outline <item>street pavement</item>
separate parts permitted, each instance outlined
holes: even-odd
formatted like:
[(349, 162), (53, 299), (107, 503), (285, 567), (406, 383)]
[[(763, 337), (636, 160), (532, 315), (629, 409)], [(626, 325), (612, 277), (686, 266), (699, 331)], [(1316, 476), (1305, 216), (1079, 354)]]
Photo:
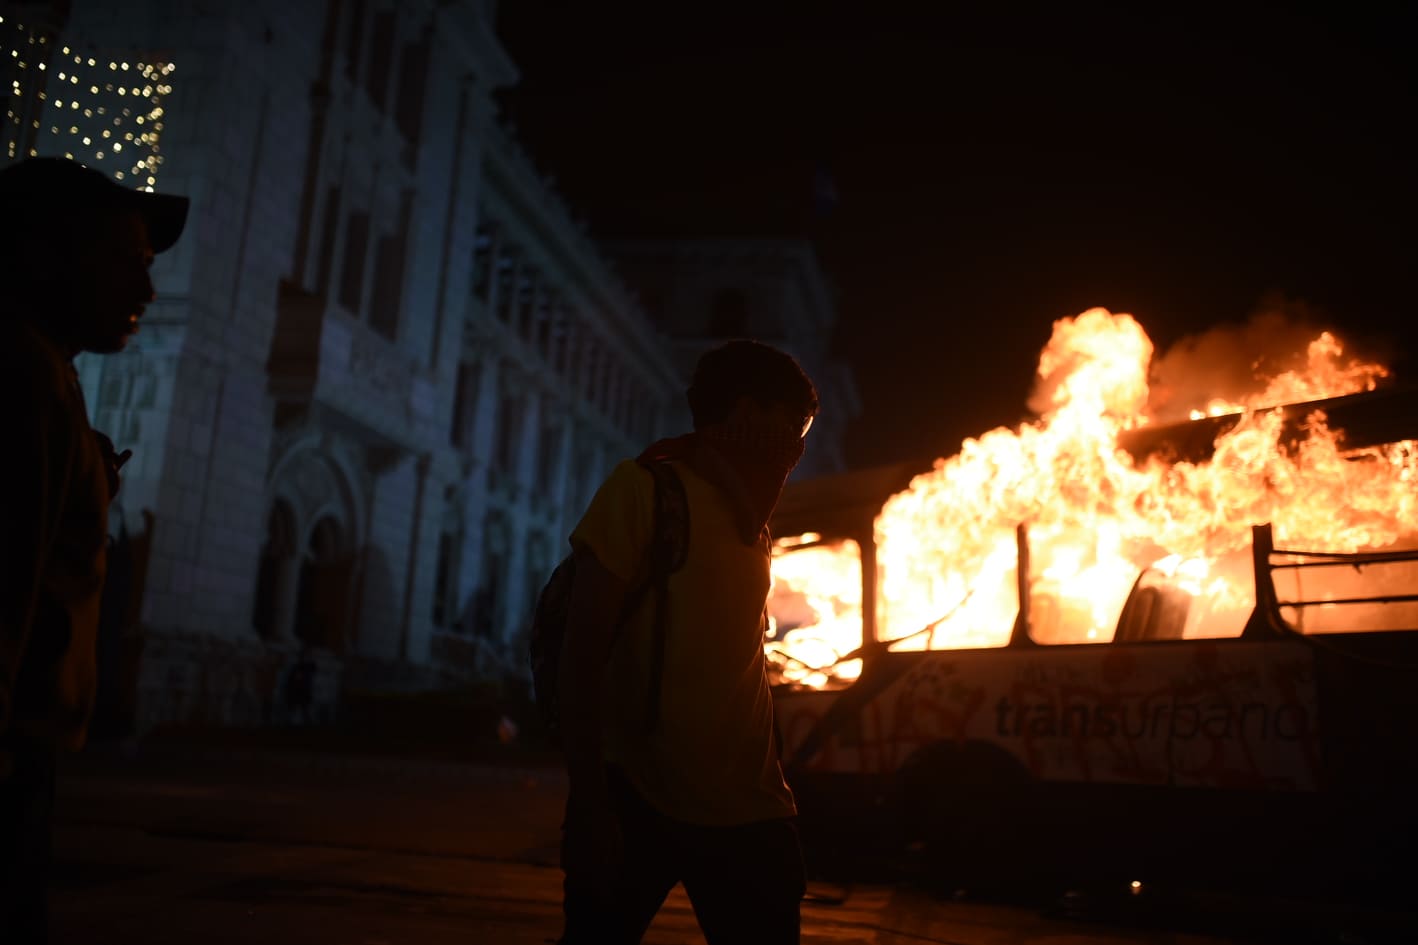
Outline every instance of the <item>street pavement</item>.
[[(556, 767), (507, 761), (472, 763), (152, 744), (133, 750), (94, 749), (66, 762), (58, 792), (52, 928), (56, 944), (157, 945), (247, 943), (318, 945), (421, 945), (555, 942), (560, 926), (556, 841), (565, 783)], [(1198, 916), (1194, 899), (1160, 912), (1138, 908), (1142, 897), (1121, 908), (1042, 908), (1043, 903), (1009, 904), (941, 894), (920, 883), (848, 883), (813, 880), (804, 908), (803, 943), (871, 945), (1085, 945), (1232, 945), (1241, 941), (1379, 943), (1396, 927), (1370, 924), (1366, 932), (1340, 910), (1310, 910), (1300, 924), (1285, 910), (1250, 908), (1214, 901)], [(644, 941), (650, 945), (704, 942), (682, 890), (676, 888)]]

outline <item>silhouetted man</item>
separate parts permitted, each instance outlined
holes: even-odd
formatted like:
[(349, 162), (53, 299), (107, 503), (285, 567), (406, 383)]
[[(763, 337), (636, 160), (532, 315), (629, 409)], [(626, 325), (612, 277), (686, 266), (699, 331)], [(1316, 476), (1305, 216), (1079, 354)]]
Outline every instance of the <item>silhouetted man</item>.
[[(765, 601), (771, 576), (767, 522), (819, 406), (815, 388), (793, 358), (779, 350), (749, 341), (733, 341), (700, 358), (688, 394), (696, 432), (655, 444), (637, 461), (622, 462), (599, 489), (571, 537), (576, 569), (561, 660), (560, 719), (571, 785), (563, 837), (565, 945), (638, 943), (672, 886), (682, 881), (710, 945), (798, 943), (804, 870), (794, 822), (796, 808), (779, 763), (763, 649)], [(622, 622), (622, 610), (654, 569), (658, 477), (644, 464), (667, 462), (683, 487), (688, 512), (687, 555), (668, 579), (662, 658), (655, 656), (655, 594), (645, 594)]]
[(0, 786), (0, 938), (6, 945), (46, 941), (47, 889), (55, 767), (58, 752), (83, 746), (95, 696), (96, 635), (104, 576), (108, 508), (126, 453), (116, 457), (109, 439), (91, 429), (72, 360), (79, 352), (116, 353), (124, 349), (154, 293), (148, 270), (154, 254), (173, 246), (185, 223), (187, 198), (129, 190), (97, 172), (67, 160), (37, 157), (0, 169), (0, 344), (0, 372), (7, 473), (0, 496)]

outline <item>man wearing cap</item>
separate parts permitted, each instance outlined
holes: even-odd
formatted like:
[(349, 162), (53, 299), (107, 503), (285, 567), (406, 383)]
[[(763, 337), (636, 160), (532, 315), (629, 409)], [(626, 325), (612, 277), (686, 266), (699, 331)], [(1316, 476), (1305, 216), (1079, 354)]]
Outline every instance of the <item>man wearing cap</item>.
[(33, 158), (0, 169), (0, 325), (8, 336), (0, 351), (0, 404), (5, 412), (4, 441), (7, 470), (0, 493), (0, 699), (0, 941), (14, 944), (46, 941), (48, 868), (55, 768), (58, 752), (82, 748), (94, 702), (99, 601), (104, 580), (108, 504), (118, 486), (118, 470), (129, 453), (115, 456), (109, 439), (91, 429), (72, 360), (79, 352), (116, 353), (125, 349), (154, 293), (148, 270), (154, 254), (173, 246), (185, 223), (187, 199), (126, 189), (99, 172), (60, 158)]

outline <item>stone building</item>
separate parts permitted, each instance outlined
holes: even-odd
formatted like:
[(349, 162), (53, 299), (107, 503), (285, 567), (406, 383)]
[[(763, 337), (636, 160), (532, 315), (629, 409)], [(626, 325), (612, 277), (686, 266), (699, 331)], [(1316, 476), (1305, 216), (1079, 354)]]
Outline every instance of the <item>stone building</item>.
[[(229, 2), (78, 0), (5, 6), (0, 41), (12, 82), (5, 132), (9, 155), (67, 154), (131, 184), (192, 197), (186, 234), (152, 268), (158, 296), (125, 354), (79, 361), (93, 424), (134, 453), (114, 513), (117, 630), (107, 635), (107, 676), (124, 682), (108, 701), (137, 723), (278, 721), (289, 708), (292, 665), (314, 666), (313, 708), (329, 712), (341, 686), (423, 688), (521, 667), (521, 633), (537, 589), (564, 551), (565, 534), (610, 465), (683, 422), (681, 370), (695, 345), (688, 322), (653, 324), (525, 155), (497, 124), (492, 92), (518, 78), (496, 35), (492, 0), (252, 0)], [(833, 315), (809, 253), (778, 248), (799, 299), (774, 341), (806, 328), (825, 338)], [(793, 347), (822, 376), (840, 377), (812, 341)], [(823, 447), (825, 471), (841, 447)]]
[(452, 438), (461, 458), (463, 475), (445, 518), (445, 554), (438, 573), (450, 576), (440, 593), (435, 622), (441, 636), (455, 626), (482, 648), (515, 641), (546, 577), (566, 551), (565, 538), (601, 480), (615, 462), (638, 453), (645, 443), (669, 430), (684, 386), (665, 342), (610, 271), (602, 257), (511, 139), (497, 127), (488, 129), (462, 354), (454, 399)]

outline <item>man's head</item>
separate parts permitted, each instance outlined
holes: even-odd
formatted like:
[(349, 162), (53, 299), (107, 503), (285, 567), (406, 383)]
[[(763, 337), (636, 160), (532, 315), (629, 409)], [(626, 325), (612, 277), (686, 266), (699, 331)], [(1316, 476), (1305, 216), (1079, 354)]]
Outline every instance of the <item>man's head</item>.
[(127, 189), (96, 170), (59, 158), (32, 158), (0, 169), (0, 211), (6, 224), (0, 234), (0, 299), (9, 316), (27, 319), (70, 351), (118, 352), (137, 330), (138, 320), (155, 293), (147, 271), (154, 254), (170, 248), (183, 230), (188, 206), (186, 198)]
[(734, 340), (707, 352), (698, 360), (687, 396), (696, 430), (732, 423), (739, 425), (746, 423), (756, 428), (781, 428), (799, 438), (805, 435), (818, 410), (818, 397), (813, 384), (794, 358), (782, 351), (754, 341)]

